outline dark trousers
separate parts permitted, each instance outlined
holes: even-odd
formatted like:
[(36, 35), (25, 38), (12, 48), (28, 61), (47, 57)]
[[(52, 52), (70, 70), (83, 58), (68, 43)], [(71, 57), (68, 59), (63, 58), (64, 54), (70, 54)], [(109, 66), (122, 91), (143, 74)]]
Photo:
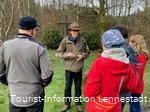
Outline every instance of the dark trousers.
[(65, 77), (66, 85), (64, 93), (65, 101), (65, 105), (70, 105), (71, 101), (71, 99), (73, 99), (71, 96), (71, 89), (73, 81), (74, 79), (75, 89), (75, 102), (77, 106), (81, 105), (81, 90), (82, 76), (82, 71), (76, 73), (66, 70), (65, 71)]
[(40, 102), (38, 102), (35, 104), (31, 106), (27, 107), (18, 107), (14, 105), (10, 102), (9, 106), (10, 110), (9, 112), (43, 112), (44, 110), (44, 94), (45, 96), (44, 92), (40, 95), (41, 99)]
[[(127, 92), (122, 92), (120, 93), (120, 97), (124, 98), (125, 99), (129, 99), (131, 96), (131, 92), (129, 91)], [(129, 100), (125, 100), (121, 102), (121, 111), (123, 112), (123, 110), (125, 106), (126, 102), (129, 102)]]
[[(131, 93), (132, 98), (133, 96), (132, 101), (129, 102), (130, 106), (130, 112), (142, 112), (139, 99), (141, 95), (142, 94), (137, 94)], [(135, 102), (134, 100), (135, 98)], [(137, 100), (138, 98), (138, 102)]]

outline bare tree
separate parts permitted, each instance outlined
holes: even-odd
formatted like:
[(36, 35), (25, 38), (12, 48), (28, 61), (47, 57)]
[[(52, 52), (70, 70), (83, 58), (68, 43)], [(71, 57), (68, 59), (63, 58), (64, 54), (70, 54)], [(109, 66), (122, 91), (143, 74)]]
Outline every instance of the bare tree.
[(139, 5), (143, 8), (146, 13), (150, 5), (150, 0), (139, 0)]
[(28, 0), (28, 6), (27, 11), (27, 15), (30, 15), (30, 0)]
[(100, 27), (101, 37), (102, 35), (105, 31), (105, 16), (106, 12), (105, 11), (105, 6), (104, 8), (105, 4), (105, 0), (99, 0), (100, 4)]
[[(34, 10), (31, 11), (31, 6), (33, 3), (32, 4), (30, 0), (26, 1), (27, 0), (1, 0), (0, 3), (0, 39), (5, 40), (9, 38), (10, 34), (13, 34), (13, 32), (11, 32), (17, 30), (17, 28), (12, 28), (12, 27), (16, 21), (17, 20), (21, 17), (23, 16), (33, 14), (30, 12), (34, 12)], [(23, 9), (28, 9), (26, 10)], [(33, 0), (32, 2), (34, 2)]]
[(8, 38), (8, 35), (11, 29), (14, 19), (14, 5), (16, 1), (17, 0), (4, 1), (6, 0), (2, 1), (1, 2), (0, 17), (0, 37), (3, 41), (4, 40)]
[(128, 0), (127, 4), (128, 2), (128, 16), (129, 16), (131, 11), (132, 5), (134, 0)]
[(123, 16), (122, 12), (123, 14), (123, 9), (124, 5), (123, 4), (124, 0), (120, 0), (119, 9), (119, 14), (117, 15), (121, 16), (121, 13)]
[(3, 24), (4, 13), (5, 3), (6, 2), (2, 1), (1, 1), (0, 5), (1, 3), (0, 12), (0, 38), (3, 39), (2, 34), (3, 29), (3, 25), (2, 22)]
[(26, 2), (27, 1), (23, 0), (22, 8), (24, 16), (25, 15), (27, 15), (26, 10), (27, 9), (26, 6)]
[(10, 1), (11, 3), (11, 14), (9, 22), (7, 26), (6, 31), (4, 36), (6, 36), (3, 38), (7, 38), (8, 36), (8, 34), (12, 26), (12, 24), (14, 20), (14, 4), (16, 0), (12, 0)]
[(18, 8), (20, 19), (22, 17), (22, 13), (20, 8), (21, 2), (20, 1), (22, 0), (18, 0)]
[(96, 1), (98, 2), (99, 5), (100, 3), (100, 6), (96, 6), (95, 3), (96, 2), (92, 0), (88, 0), (88, 1), (94, 9), (98, 11), (99, 16), (98, 19), (99, 17), (98, 22), (99, 26), (100, 30), (99, 28), (100, 34), (100, 38), (105, 31), (105, 20), (106, 10), (105, 5), (106, 7), (106, 1), (104, 0), (100, 0)]

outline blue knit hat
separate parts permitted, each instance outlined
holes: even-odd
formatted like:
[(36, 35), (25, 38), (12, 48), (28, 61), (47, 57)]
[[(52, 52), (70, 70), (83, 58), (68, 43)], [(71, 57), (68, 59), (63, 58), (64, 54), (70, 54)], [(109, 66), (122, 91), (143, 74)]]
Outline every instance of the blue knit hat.
[(102, 37), (102, 45), (108, 49), (111, 48), (115, 47), (119, 47), (120, 45), (124, 44), (125, 41), (122, 35), (119, 30), (115, 30), (111, 29), (113, 30), (109, 30), (104, 33)]

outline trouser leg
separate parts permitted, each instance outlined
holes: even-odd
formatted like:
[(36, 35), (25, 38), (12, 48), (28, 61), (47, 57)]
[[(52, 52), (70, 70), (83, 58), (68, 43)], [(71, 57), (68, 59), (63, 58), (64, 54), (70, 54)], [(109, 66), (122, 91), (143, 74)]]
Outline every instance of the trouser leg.
[(45, 95), (44, 90), (40, 96), (40, 100), (39, 97), (37, 103), (31, 106), (27, 107), (18, 107), (14, 105), (10, 102), (10, 112), (43, 112), (44, 110), (44, 97)]
[(74, 76), (75, 90), (75, 102), (77, 106), (80, 105), (81, 105), (81, 100), (82, 102), (81, 95), (81, 90), (82, 76), (82, 71), (75, 73)]
[(67, 70), (65, 70), (65, 77), (66, 85), (64, 93), (65, 100), (64, 98), (65, 105), (70, 105), (71, 101), (71, 90), (73, 79), (72, 74), (73, 73)]
[(44, 100), (45, 92), (43, 91), (44, 92), (40, 95), (40, 99), (37, 100), (39, 101), (35, 104), (31, 106), (26, 108), (27, 112), (44, 112)]
[(26, 112), (26, 108), (24, 107), (18, 107), (14, 105), (10, 102), (9, 105), (9, 112)]
[(131, 92), (129, 91), (127, 92), (122, 92), (121, 91), (120, 96), (122, 99), (126, 99), (122, 101), (121, 102), (121, 111), (123, 111), (123, 110), (127, 101), (128, 102), (130, 101), (128, 100), (131, 96)]
[[(141, 94), (135, 94), (131, 93), (132, 99), (132, 101), (131, 99), (129, 103), (130, 105), (130, 112), (142, 112), (141, 109), (139, 98), (140, 98)], [(137, 102), (137, 100), (138, 100), (138, 101)]]

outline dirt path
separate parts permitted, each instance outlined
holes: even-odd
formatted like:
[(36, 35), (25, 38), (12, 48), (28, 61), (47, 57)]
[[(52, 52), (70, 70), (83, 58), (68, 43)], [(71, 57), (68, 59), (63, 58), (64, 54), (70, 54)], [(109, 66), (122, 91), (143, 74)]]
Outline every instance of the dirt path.
[(142, 107), (142, 112), (150, 112), (150, 103), (147, 103), (146, 105)]

